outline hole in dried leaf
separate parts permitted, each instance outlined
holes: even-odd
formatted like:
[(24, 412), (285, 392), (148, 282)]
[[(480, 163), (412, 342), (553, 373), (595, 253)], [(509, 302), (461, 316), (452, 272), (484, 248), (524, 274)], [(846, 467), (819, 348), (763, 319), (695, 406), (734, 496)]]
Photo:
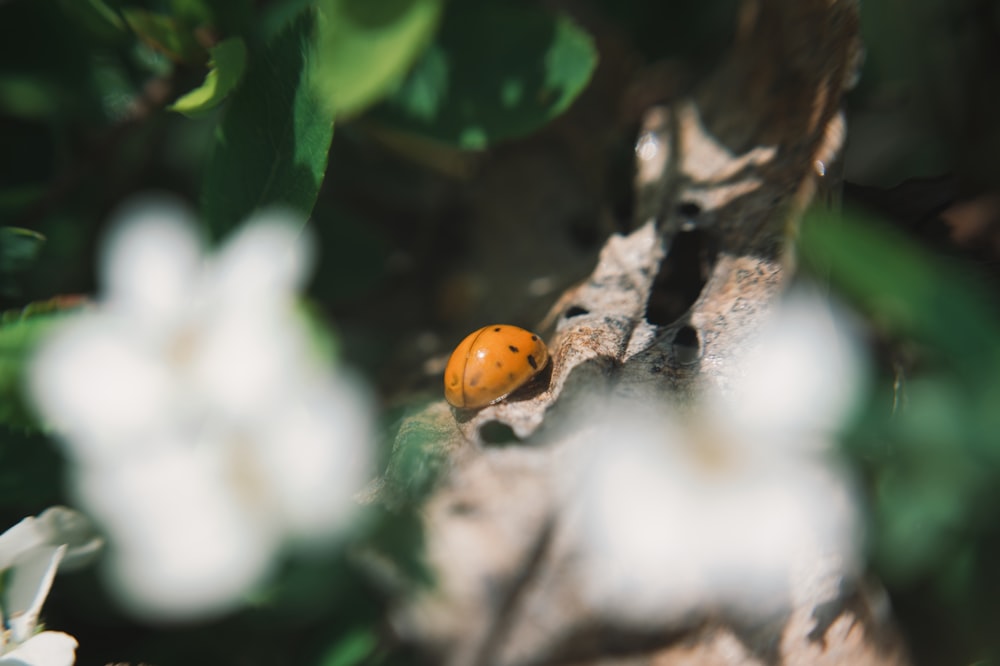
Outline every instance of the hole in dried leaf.
[(487, 445), (499, 445), (519, 442), (520, 440), (508, 425), (498, 421), (489, 421), (481, 426), (479, 432), (479, 436), (482, 442)]
[(676, 321), (688, 311), (698, 298), (706, 282), (715, 258), (715, 253), (711, 249), (711, 239), (708, 233), (698, 230), (679, 232), (674, 238), (669, 254), (661, 263), (660, 268), (653, 284), (647, 305), (646, 318), (649, 323), (658, 326), (666, 326)]
[(586, 309), (580, 306), (574, 305), (567, 309), (563, 317), (567, 319), (575, 317), (589, 314), (589, 310)]
[(697, 203), (691, 202), (681, 202), (677, 207), (677, 211), (678, 215), (684, 218), (692, 219), (698, 217), (701, 212), (701, 208)]
[(673, 341), (672, 348), (674, 359), (678, 364), (685, 365), (697, 362), (700, 356), (700, 341), (698, 331), (691, 326), (685, 325), (678, 330), (675, 335)]

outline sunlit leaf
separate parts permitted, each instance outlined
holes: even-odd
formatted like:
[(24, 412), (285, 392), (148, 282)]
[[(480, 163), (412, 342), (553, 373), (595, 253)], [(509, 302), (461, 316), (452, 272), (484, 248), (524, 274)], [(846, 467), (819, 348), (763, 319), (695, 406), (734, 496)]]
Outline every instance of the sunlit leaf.
[(445, 14), (438, 39), (417, 64), (398, 91), (376, 110), (374, 117), (387, 124), (464, 148), (482, 148), (498, 140), (528, 134), (564, 112), (588, 84), (598, 58), (591, 38), (567, 17), (552, 14), (539, 7), (494, 0), (483, 2), (453, 3)]
[(240, 37), (233, 37), (219, 43), (209, 50), (210, 55), (209, 70), (202, 85), (180, 97), (168, 108), (192, 117), (197, 117), (203, 115), (220, 104), (238, 84), (246, 66), (246, 46)]
[(432, 38), (442, 7), (442, 0), (320, 0), (318, 7), (316, 66), (313, 72), (315, 82), (331, 113), (337, 116), (355, 114), (379, 99), (393, 86), (397, 84)]
[(312, 14), (306, 13), (278, 35), (260, 53), (250, 52), (247, 70), (239, 87), (230, 97), (224, 116), (217, 130), (203, 185), (202, 202), (204, 217), (219, 237), (256, 209), (270, 205), (286, 205), (306, 214), (311, 211), (326, 170), (328, 152), (333, 133), (332, 119), (307, 81), (307, 52), (311, 35)]

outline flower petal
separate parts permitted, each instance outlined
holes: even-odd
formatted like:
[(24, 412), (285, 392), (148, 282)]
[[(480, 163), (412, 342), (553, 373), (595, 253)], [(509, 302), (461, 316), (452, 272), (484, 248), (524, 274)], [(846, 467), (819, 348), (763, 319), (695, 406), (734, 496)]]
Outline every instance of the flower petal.
[(155, 619), (186, 619), (213, 615), (236, 607), (245, 593), (270, 570), (277, 537), (266, 519), (252, 513), (253, 507), (239, 504), (219, 454), (224, 447), (218, 443), (162, 442), (148, 448), (147, 453), (103, 468), (93, 467), (77, 472), (77, 489), (83, 501), (108, 531), (110, 549), (108, 572), (121, 599), (138, 614)]
[[(57, 546), (66, 544), (68, 549), (60, 564), (60, 570), (65, 570), (86, 564), (93, 559), (103, 543), (88, 519), (77, 511), (61, 506), (55, 506), (47, 509), (36, 517), (27, 517), (0, 535), (0, 571), (10, 568), (21, 554), (40, 546)], [(77, 561), (69, 567), (65, 566), (69, 560)]]
[(47, 509), (38, 516), (37, 523), (45, 535), (47, 543), (51, 545), (65, 544), (67, 549), (59, 565), (59, 572), (75, 570), (92, 562), (103, 547), (104, 541), (97, 533), (91, 521), (83, 514), (63, 506), (55, 506)]
[(173, 386), (169, 368), (150, 350), (146, 348), (117, 319), (95, 315), (79, 317), (67, 323), (41, 344), (30, 366), (30, 392), (41, 414), (66, 436), (72, 452), (78, 456), (106, 455), (125, 442), (140, 440), (143, 433), (156, 426), (170, 403)]
[(65, 633), (53, 631), (44, 631), (32, 637), (12, 650), (0, 656), (0, 666), (72, 666), (75, 662), (75, 650), (78, 644), (75, 638)]
[(56, 547), (48, 546), (40, 546), (22, 553), (17, 559), (9, 574), (9, 578), (3, 592), (3, 607), (6, 613), (6, 619), (13, 642), (24, 642), (34, 630), (60, 561), (66, 549), (66, 545)]
[(569, 492), (565, 498), (579, 541), (580, 580), (585, 582), (580, 591), (590, 605), (640, 626), (680, 621), (695, 608), (704, 585), (696, 533), (689, 533), (690, 528), (703, 529), (701, 524), (692, 525), (691, 514), (696, 507), (683, 475), (669, 468), (670, 461), (663, 451), (627, 430), (617, 433), (615, 440), (603, 440), (604, 432), (578, 452), (585, 458), (579, 475), (572, 472), (567, 476)]
[(592, 436), (571, 458), (561, 491), (578, 541), (581, 593), (592, 606), (638, 626), (655, 626), (659, 622), (676, 622), (721, 608), (759, 614), (775, 611), (790, 603), (794, 573), (823, 557), (839, 563), (841, 574), (858, 561), (858, 512), (850, 488), (840, 473), (825, 460), (779, 449), (794, 455), (745, 456), (746, 440), (699, 442), (705, 428), (682, 427), (661, 415), (650, 416), (623, 410), (610, 421), (596, 427)]
[(132, 201), (119, 211), (114, 227), (105, 245), (102, 261), (103, 298), (113, 309), (136, 319), (151, 331), (177, 322), (179, 316), (197, 295), (197, 282), (202, 276), (203, 265), (201, 244), (190, 215), (177, 201), (163, 197), (143, 197)]
[(34, 517), (27, 517), (5, 531), (0, 537), (0, 571), (10, 568), (21, 554), (36, 547), (47, 544), (45, 532)]
[(220, 302), (257, 306), (263, 302), (288, 299), (301, 286), (311, 270), (312, 260), (311, 236), (302, 217), (290, 211), (271, 210), (255, 215), (229, 239), (216, 255), (212, 264), (212, 285)]
[(199, 343), (190, 360), (191, 377), (199, 392), (199, 398), (206, 408), (238, 421), (255, 421), (260, 414), (268, 415), (275, 409), (272, 405), (312, 373), (311, 360), (306, 354), (307, 342), (305, 335), (294, 319), (290, 307), (261, 309), (228, 309), (215, 313), (202, 329)]
[[(836, 432), (856, 402), (864, 384), (860, 349), (847, 323), (847, 315), (816, 293), (800, 289), (789, 294), (777, 308), (760, 332), (757, 344), (750, 348), (741, 363), (743, 374), (734, 383), (732, 392), (724, 396), (715, 396), (714, 410), (719, 414), (718, 421), (734, 432), (782, 432), (787, 433)], [(810, 441), (802, 437), (793, 437), (793, 441), (800, 444)]]
[(343, 526), (355, 505), (353, 497), (369, 479), (372, 452), (371, 407), (359, 386), (339, 378), (318, 385), (310, 391), (304, 387), (278, 406), (279, 411), (254, 441), (262, 468), (268, 470), (268, 479), (285, 523), (291, 534), (301, 540), (322, 542)]

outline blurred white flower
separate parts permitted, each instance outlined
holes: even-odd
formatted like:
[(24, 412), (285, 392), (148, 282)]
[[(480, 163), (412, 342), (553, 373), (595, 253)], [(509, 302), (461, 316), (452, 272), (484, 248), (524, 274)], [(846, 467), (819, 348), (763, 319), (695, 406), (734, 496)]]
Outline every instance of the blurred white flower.
[(310, 268), (309, 242), (303, 235), (303, 219), (276, 211), (252, 218), (214, 254), (206, 254), (188, 213), (172, 203), (144, 200), (122, 213), (106, 245), (102, 263), (102, 298), (94, 309), (71, 320), (41, 345), (30, 369), (31, 391), (40, 412), (58, 431), (73, 462), (73, 482), (80, 502), (107, 531), (110, 546), (109, 573), (125, 604), (154, 619), (188, 618), (228, 611), (267, 576), (284, 545), (326, 544), (347, 525), (354, 493), (368, 478), (371, 450), (370, 407), (359, 384), (321, 359), (295, 300)]
[(726, 391), (709, 394), (692, 414), (681, 416), (661, 411), (610, 408), (572, 457), (561, 492), (578, 536), (584, 595), (589, 603), (635, 625), (653, 627), (697, 618), (718, 610), (762, 616), (793, 604), (806, 584), (814, 594), (818, 585), (834, 586), (857, 565), (860, 525), (851, 483), (833, 458), (836, 432), (860, 390), (861, 366), (856, 346), (828, 304), (814, 297), (795, 292), (778, 307), (739, 366), (741, 373)]
[(37, 631), (40, 612), (51, 586), (57, 569), (78, 566), (91, 558), (101, 546), (101, 541), (94, 533), (88, 520), (78, 513), (64, 507), (52, 507), (36, 517), (26, 518), (0, 535), (0, 578), (4, 579), (0, 598), (0, 666), (63, 666), (75, 663), (76, 640), (70, 635), (55, 631)]

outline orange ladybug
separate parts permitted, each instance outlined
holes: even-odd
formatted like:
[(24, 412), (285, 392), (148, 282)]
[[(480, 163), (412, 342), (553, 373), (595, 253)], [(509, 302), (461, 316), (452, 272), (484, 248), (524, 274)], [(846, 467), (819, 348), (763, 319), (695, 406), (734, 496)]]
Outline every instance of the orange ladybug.
[(449, 359), (444, 376), (445, 397), (450, 404), (458, 408), (471, 409), (479, 408), (499, 401), (524, 384), (544, 368), (549, 360), (548, 350), (539, 336), (527, 330), (512, 325), (490, 325), (479, 329), (468, 335), (456, 348)]

